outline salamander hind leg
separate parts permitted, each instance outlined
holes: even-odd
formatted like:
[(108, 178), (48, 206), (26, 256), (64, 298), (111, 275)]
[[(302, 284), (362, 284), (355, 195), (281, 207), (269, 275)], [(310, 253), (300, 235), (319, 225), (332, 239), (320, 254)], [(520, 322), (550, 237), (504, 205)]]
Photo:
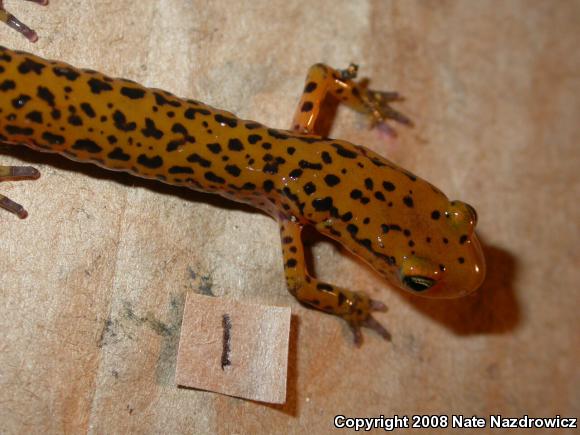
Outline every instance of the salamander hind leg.
[(386, 311), (385, 305), (368, 297), (365, 293), (352, 291), (322, 282), (309, 275), (306, 266), (301, 238), (302, 225), (288, 221), (281, 221), (280, 228), (284, 262), (284, 268), (287, 285), (290, 292), (302, 303), (319, 310), (341, 317), (347, 321), (354, 335), (354, 341), (357, 346), (362, 345), (362, 338), (361, 327), (366, 327), (372, 329), (381, 335), (385, 340), (390, 340), (390, 333), (371, 315), (375, 311)]
[[(35, 168), (27, 166), (0, 166), (0, 181), (34, 180), (40, 178), (40, 172)], [(22, 219), (26, 218), (28, 214), (24, 207), (17, 203), (2, 195), (0, 195), (0, 207), (10, 212), (15, 214)]]
[[(36, 42), (38, 39), (37, 33), (35, 31), (19, 20), (13, 15), (5, 9), (4, 4), (3, 6), (4, 1), (0, 0), (0, 21), (4, 22), (10, 27), (20, 33), (25, 37), (31, 42)], [(27, 0), (27, 1), (39, 4), (44, 6), (48, 4), (48, 0)]]
[(357, 77), (358, 66), (352, 63), (347, 69), (339, 70), (330, 67), (324, 64), (315, 64), (309, 69), (304, 90), (293, 120), (292, 129), (297, 132), (309, 134), (323, 134), (318, 126), (323, 110), (323, 105), (328, 97), (343, 104), (356, 111), (368, 115), (371, 119), (371, 125), (374, 126), (392, 120), (408, 126), (413, 126), (412, 122), (408, 117), (391, 107), (391, 103), (402, 101), (403, 97), (396, 92), (388, 92), (376, 91), (368, 88), (369, 80), (363, 79), (357, 82), (353, 80)]

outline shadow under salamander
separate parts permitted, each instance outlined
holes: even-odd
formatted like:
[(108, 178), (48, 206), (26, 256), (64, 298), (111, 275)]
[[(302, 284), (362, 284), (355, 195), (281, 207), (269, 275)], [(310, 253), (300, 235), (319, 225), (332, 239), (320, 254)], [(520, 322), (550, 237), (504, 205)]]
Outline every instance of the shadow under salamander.
[(486, 334), (500, 334), (512, 331), (517, 327), (521, 319), (521, 311), (513, 285), (517, 271), (517, 261), (511, 253), (499, 248), (482, 244), (487, 264), (487, 275), (480, 289), (472, 294), (462, 298), (452, 299), (429, 299), (417, 297), (401, 292), (401, 296), (418, 310), (447, 327), (459, 335)]
[[(454, 299), (431, 299), (417, 296), (403, 290), (392, 288), (394, 292), (406, 302), (410, 304), (417, 310), (445, 326), (458, 335), (489, 334), (497, 334), (506, 333), (515, 329), (520, 322), (521, 314), (513, 285), (517, 270), (517, 263), (515, 257), (508, 252), (499, 248), (485, 245), (482, 240), (482, 246), (487, 264), (487, 270), (486, 277), (480, 289), (465, 297)], [(307, 266), (310, 271), (315, 271), (314, 260), (311, 253), (311, 247), (321, 241), (327, 241), (334, 245), (343, 255), (347, 255), (370, 272), (374, 272), (368, 265), (345, 249), (337, 242), (318, 233), (313, 229), (307, 227), (303, 233)]]

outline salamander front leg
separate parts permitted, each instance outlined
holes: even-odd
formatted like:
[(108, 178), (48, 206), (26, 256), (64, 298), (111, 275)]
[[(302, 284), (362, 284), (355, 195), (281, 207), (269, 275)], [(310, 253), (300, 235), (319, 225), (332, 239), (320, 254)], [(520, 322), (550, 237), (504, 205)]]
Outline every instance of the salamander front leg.
[(408, 117), (391, 107), (391, 103), (404, 100), (397, 92), (384, 92), (368, 89), (369, 80), (365, 78), (355, 83), (358, 69), (358, 65), (352, 64), (345, 70), (337, 70), (324, 64), (315, 64), (309, 69), (304, 90), (293, 120), (292, 129), (301, 133), (322, 135), (326, 132), (320, 131), (319, 119), (323, 113), (321, 113), (326, 98), (330, 98), (356, 111), (370, 116), (372, 127), (390, 120), (412, 127), (412, 122)]
[(351, 291), (319, 281), (308, 274), (304, 257), (304, 250), (301, 239), (302, 226), (296, 222), (282, 221), (280, 227), (286, 281), (289, 291), (302, 303), (322, 311), (339, 316), (347, 321), (354, 335), (354, 341), (357, 346), (362, 345), (362, 338), (361, 327), (366, 327), (374, 330), (386, 340), (390, 340), (390, 335), (386, 329), (372, 317), (372, 311), (386, 311), (386, 306), (380, 302), (369, 298), (365, 293)]
[[(25, 24), (20, 21), (13, 15), (6, 10), (3, 5), (4, 1), (0, 0), (0, 21), (4, 22), (10, 27), (20, 33), (24, 36), (31, 42), (36, 42), (38, 39), (36, 32)], [(27, 0), (27, 1), (39, 4), (44, 6), (48, 5), (48, 0)]]
[[(0, 181), (34, 180), (40, 178), (40, 172), (35, 168), (27, 166), (0, 166)], [(0, 194), (0, 207), (10, 212), (15, 214), (22, 219), (26, 218), (28, 214), (26, 210), (19, 204)]]

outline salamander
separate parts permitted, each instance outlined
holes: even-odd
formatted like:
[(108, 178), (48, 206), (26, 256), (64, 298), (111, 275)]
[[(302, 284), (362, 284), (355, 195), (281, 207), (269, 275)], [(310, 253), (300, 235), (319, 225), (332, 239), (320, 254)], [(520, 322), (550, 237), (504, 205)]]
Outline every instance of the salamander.
[[(386, 310), (385, 305), (360, 292), (318, 280), (307, 271), (301, 238), (302, 229), (309, 225), (360, 257), (393, 285), (421, 296), (442, 298), (462, 296), (479, 288), (485, 273), (485, 260), (475, 232), (477, 217), (475, 210), (465, 202), (449, 200), (437, 187), (364, 147), (323, 135), (322, 119), (328, 101), (333, 100), (367, 115), (376, 123), (392, 120), (409, 125), (411, 121), (390, 105), (401, 98), (396, 92), (378, 92), (367, 88), (365, 80), (356, 81), (357, 66), (339, 70), (318, 63), (309, 69), (304, 89), (290, 129), (286, 130), (267, 127), (257, 122), (240, 119), (233, 114), (192, 99), (181, 99), (166, 91), (146, 88), (130, 80), (112, 78), (94, 70), (78, 69), (62, 62), (43, 59), (28, 53), (0, 48), (0, 141), (9, 144), (22, 144), (38, 150), (58, 153), (69, 158), (195, 190), (217, 194), (261, 209), (279, 222), (286, 282), (289, 290), (300, 302), (316, 309), (342, 317), (352, 328), (356, 345), (362, 341), (361, 327), (371, 328), (387, 340), (390, 334), (373, 316), (373, 312)], [(0, 167), (0, 180), (35, 178), (40, 174), (33, 167)], [(22, 217), (27, 215), (23, 208), (5, 197), (0, 197), (0, 205)]]

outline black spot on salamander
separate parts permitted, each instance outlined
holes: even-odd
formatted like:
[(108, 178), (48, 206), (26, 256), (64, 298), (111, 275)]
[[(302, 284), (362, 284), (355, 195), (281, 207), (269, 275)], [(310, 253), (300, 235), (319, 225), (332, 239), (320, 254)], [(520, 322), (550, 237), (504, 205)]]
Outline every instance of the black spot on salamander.
[(367, 189), (372, 191), (373, 189), (374, 184), (371, 178), (366, 178), (364, 181), (365, 186)]
[(195, 119), (196, 114), (198, 113), (202, 115), (210, 115), (211, 113), (210, 111), (205, 109), (199, 108), (189, 108), (184, 112), (184, 116), (188, 119)]
[(16, 135), (31, 136), (34, 132), (35, 131), (31, 128), (27, 128), (29, 127), (23, 128), (18, 126), (10, 125), (6, 125), (5, 130), (8, 133), (12, 135)]
[(80, 126), (84, 124), (83, 123), (82, 118), (77, 115), (71, 115), (67, 120), (69, 124), (76, 126)]
[(288, 268), (295, 268), (297, 264), (297, 260), (292, 258), (288, 259), (285, 266)]
[(392, 182), (386, 181), (383, 182), (383, 187), (386, 191), (390, 192), (394, 191), (396, 187), (395, 186)]
[(379, 167), (383, 167), (388, 166), (387, 164), (383, 162), (379, 159), (376, 157), (369, 157), (370, 161), (376, 166)]
[(288, 147), (287, 149), (287, 153), (290, 155), (293, 155), (294, 154), (296, 150), (295, 147)]
[(353, 199), (358, 199), (362, 197), (362, 191), (358, 189), (355, 189), (351, 191), (350, 196)]
[(289, 177), (294, 179), (298, 179), (302, 174), (304, 172), (300, 169), (294, 169), (289, 173)]
[(460, 245), (461, 244), (465, 244), (467, 242), (468, 238), (468, 236), (466, 235), (462, 235), (459, 240)]
[(262, 127), (262, 124), (261, 124), (254, 122), (249, 122), (244, 124), (245, 128), (249, 130), (256, 129)]
[(42, 124), (43, 122), (43, 116), (41, 112), (39, 111), (31, 111), (33, 112), (29, 112), (25, 117), (27, 119), (35, 123)]
[(387, 234), (389, 231), (390, 230), (389, 225), (383, 224), (381, 224), (381, 229), (384, 234)]
[(278, 139), (284, 140), (289, 138), (289, 136), (277, 130), (273, 129), (268, 129), (267, 131), (270, 136), (275, 138)]
[[(244, 147), (242, 143), (239, 139), (235, 138), (233, 138), (229, 140), (228, 145), (228, 149), (232, 151), (240, 151), (244, 150)], [(217, 114), (216, 117), (218, 116)]]
[(312, 81), (305, 86), (303, 93), (310, 93), (314, 91), (317, 87), (317, 83)]
[(210, 171), (211, 172), (207, 172), (204, 174), (204, 178), (211, 182), (219, 183), (220, 184), (224, 184), (225, 182), (225, 180), (221, 177), (217, 176), (217, 175)]
[(192, 168), (185, 166), (173, 166), (169, 168), (168, 172), (172, 174), (193, 174), (194, 172)]
[(302, 142), (308, 143), (310, 144), (321, 141), (321, 139), (316, 137), (301, 136), (295, 137)]
[(125, 86), (121, 88), (120, 92), (122, 95), (131, 99), (140, 99), (144, 98), (145, 94), (145, 90), (140, 88), (128, 87)]
[(350, 234), (355, 235), (358, 233), (358, 227), (356, 225), (352, 224), (348, 224), (347, 226), (347, 230)]
[(255, 191), (256, 187), (255, 183), (247, 182), (241, 187), (242, 190), (246, 190)]
[[(158, 92), (154, 92), (154, 94), (157, 105), (161, 106), (165, 105), (169, 105), (173, 107), (180, 107), (181, 105), (180, 101), (174, 100), (169, 100), (162, 95), (162, 94)], [(171, 95), (168, 92), (167, 96)]]
[(458, 260), (459, 263), (462, 264), (466, 261), (465, 260), (463, 257), (459, 257)]
[(357, 158), (358, 154), (352, 151), (347, 149), (341, 145), (337, 143), (332, 143), (331, 146), (334, 147), (338, 155), (339, 155), (346, 158), (352, 159)]
[(338, 297), (338, 306), (342, 306), (344, 303), (346, 299), (345, 295), (341, 292), (339, 292)]
[(114, 123), (116, 128), (122, 131), (128, 132), (129, 131), (134, 131), (136, 128), (136, 123), (134, 122), (127, 122), (127, 120), (125, 116), (121, 111), (118, 110), (114, 112), (113, 117)]
[(137, 159), (137, 163), (138, 163), (148, 168), (155, 169), (161, 167), (163, 164), (163, 159), (159, 156), (149, 157), (144, 154), (140, 154)]
[(62, 136), (50, 133), (51, 132), (46, 132), (42, 134), (42, 139), (46, 140), (49, 144), (54, 145), (59, 145), (64, 143), (66, 139)]
[(166, 151), (171, 152), (178, 150), (178, 149), (186, 143), (186, 140), (184, 139), (176, 139), (178, 140), (173, 140), (168, 143), (166, 147)]
[(162, 131), (156, 128), (156, 126), (153, 120), (149, 118), (145, 118), (145, 122), (146, 126), (144, 129), (141, 129), (141, 133), (146, 137), (152, 137), (156, 139), (161, 139), (164, 135)]
[(262, 140), (262, 136), (255, 134), (253, 134), (248, 136), (248, 140), (250, 144), (255, 144), (260, 141)]
[(342, 215), (340, 218), (343, 222), (347, 222), (351, 220), (353, 217), (353, 216), (352, 212), (349, 211)]
[(314, 106), (312, 102), (307, 101), (307, 102), (304, 103), (301, 108), (301, 112), (310, 112), (313, 108)]
[(53, 109), (51, 112), (51, 117), (55, 120), (59, 120), (61, 118), (61, 114), (60, 110), (57, 109)]
[(329, 174), (324, 177), (325, 184), (326, 183), (329, 187), (333, 187), (340, 183), (340, 178), (335, 175), (331, 174)]
[(194, 153), (187, 157), (187, 161), (198, 164), (203, 167), (207, 168), (211, 167), (211, 162), (203, 157), (196, 153)]
[(263, 142), (265, 143), (261, 143), (263, 144), (261, 145), (263, 149), (268, 150), (272, 148), (272, 144), (268, 142)]
[(92, 78), (87, 82), (93, 94), (99, 94), (103, 92), (110, 91), (112, 91), (113, 87), (108, 83), (104, 81), (94, 78)]
[(109, 144), (113, 144), (117, 143), (118, 140), (116, 136), (112, 135), (108, 135), (107, 138), (106, 138), (109, 143)]
[(226, 165), (225, 168), (226, 172), (235, 177), (237, 177), (240, 175), (241, 171), (239, 167), (235, 165)]
[(12, 105), (15, 109), (19, 109), (25, 106), (28, 101), (30, 101), (31, 97), (27, 95), (21, 94), (21, 95), (11, 100)]
[(228, 117), (220, 114), (216, 114), (214, 117), (215, 121), (221, 124), (226, 125), (229, 127), (233, 128), (237, 127), (237, 120), (234, 118)]
[(31, 59), (27, 58), (18, 66), (18, 71), (22, 74), (27, 74), (31, 72), (32, 72), (38, 75), (41, 75), (42, 71), (46, 66)]
[(96, 114), (92, 106), (88, 103), (84, 102), (85, 103), (81, 103), (80, 106), (81, 109), (88, 117), (93, 118), (97, 115)]
[(102, 151), (102, 148), (97, 144), (93, 141), (89, 139), (78, 139), (72, 146), (72, 148), (76, 150), (85, 151), (91, 153), (98, 153)]
[(333, 206), (333, 202), (331, 197), (327, 195), (327, 197), (320, 199), (315, 199), (312, 201), (312, 205), (316, 211), (330, 211)]
[(316, 191), (316, 187), (314, 183), (310, 182), (308, 182), (308, 183), (304, 185), (303, 189), (306, 194), (309, 195), (310, 195)]
[(374, 193), (375, 198), (380, 201), (385, 201), (386, 199), (383, 193), (379, 191), (378, 191)]
[(206, 145), (209, 150), (214, 154), (219, 154), (222, 150), (221, 145), (218, 143), (211, 143)]
[(78, 78), (80, 74), (75, 70), (67, 67), (63, 67), (57, 66), (52, 68), (53, 73), (58, 77), (63, 77), (70, 81), (74, 81)]
[(332, 159), (330, 155), (327, 151), (323, 151), (321, 154), (321, 157), (324, 163), (326, 164), (330, 164), (332, 163)]
[(4, 61), (8, 62), (12, 61), (12, 57), (7, 53), (4, 52), (5, 48), (3, 47), (2, 47), (2, 51), (0, 54), (0, 61)]
[(407, 176), (411, 181), (415, 182), (417, 179), (417, 177), (413, 174), (403, 169), (401, 170), (403, 173), (403, 174)]
[(265, 192), (267, 193), (271, 192), (274, 188), (274, 184), (272, 180), (265, 180), (263, 183), (263, 187)]
[[(109, 158), (115, 160), (125, 161), (129, 161), (131, 157), (131, 156), (123, 151), (120, 147), (117, 147), (106, 156)], [(116, 143), (116, 139), (115, 137), (115, 141)]]
[(293, 242), (293, 238), (290, 236), (286, 236), (282, 238), (282, 243), (285, 244), (289, 244)]
[(395, 224), (390, 224), (389, 227), (390, 230), (398, 231), (402, 231), (402, 229), (399, 225)]
[(403, 202), (407, 207), (412, 208), (414, 205), (413, 198), (407, 195), (403, 197)]
[(363, 240), (358, 240), (357, 242), (362, 245), (369, 250), (371, 250), (372, 243), (370, 239), (361, 239)]
[(55, 97), (53, 93), (47, 88), (42, 86), (38, 86), (37, 91), (37, 96), (44, 101), (50, 106), (53, 107), (55, 104)]
[(299, 163), (300, 168), (304, 169), (321, 170), (322, 170), (322, 164), (318, 163), (312, 163), (304, 160), (300, 160)]
[(434, 210), (431, 214), (431, 218), (434, 220), (438, 220), (439, 219), (441, 215), (439, 211), (438, 210)]
[(0, 91), (6, 92), (7, 91), (12, 90), (16, 88), (16, 85), (14, 81), (12, 80), (4, 80), (0, 85)]

